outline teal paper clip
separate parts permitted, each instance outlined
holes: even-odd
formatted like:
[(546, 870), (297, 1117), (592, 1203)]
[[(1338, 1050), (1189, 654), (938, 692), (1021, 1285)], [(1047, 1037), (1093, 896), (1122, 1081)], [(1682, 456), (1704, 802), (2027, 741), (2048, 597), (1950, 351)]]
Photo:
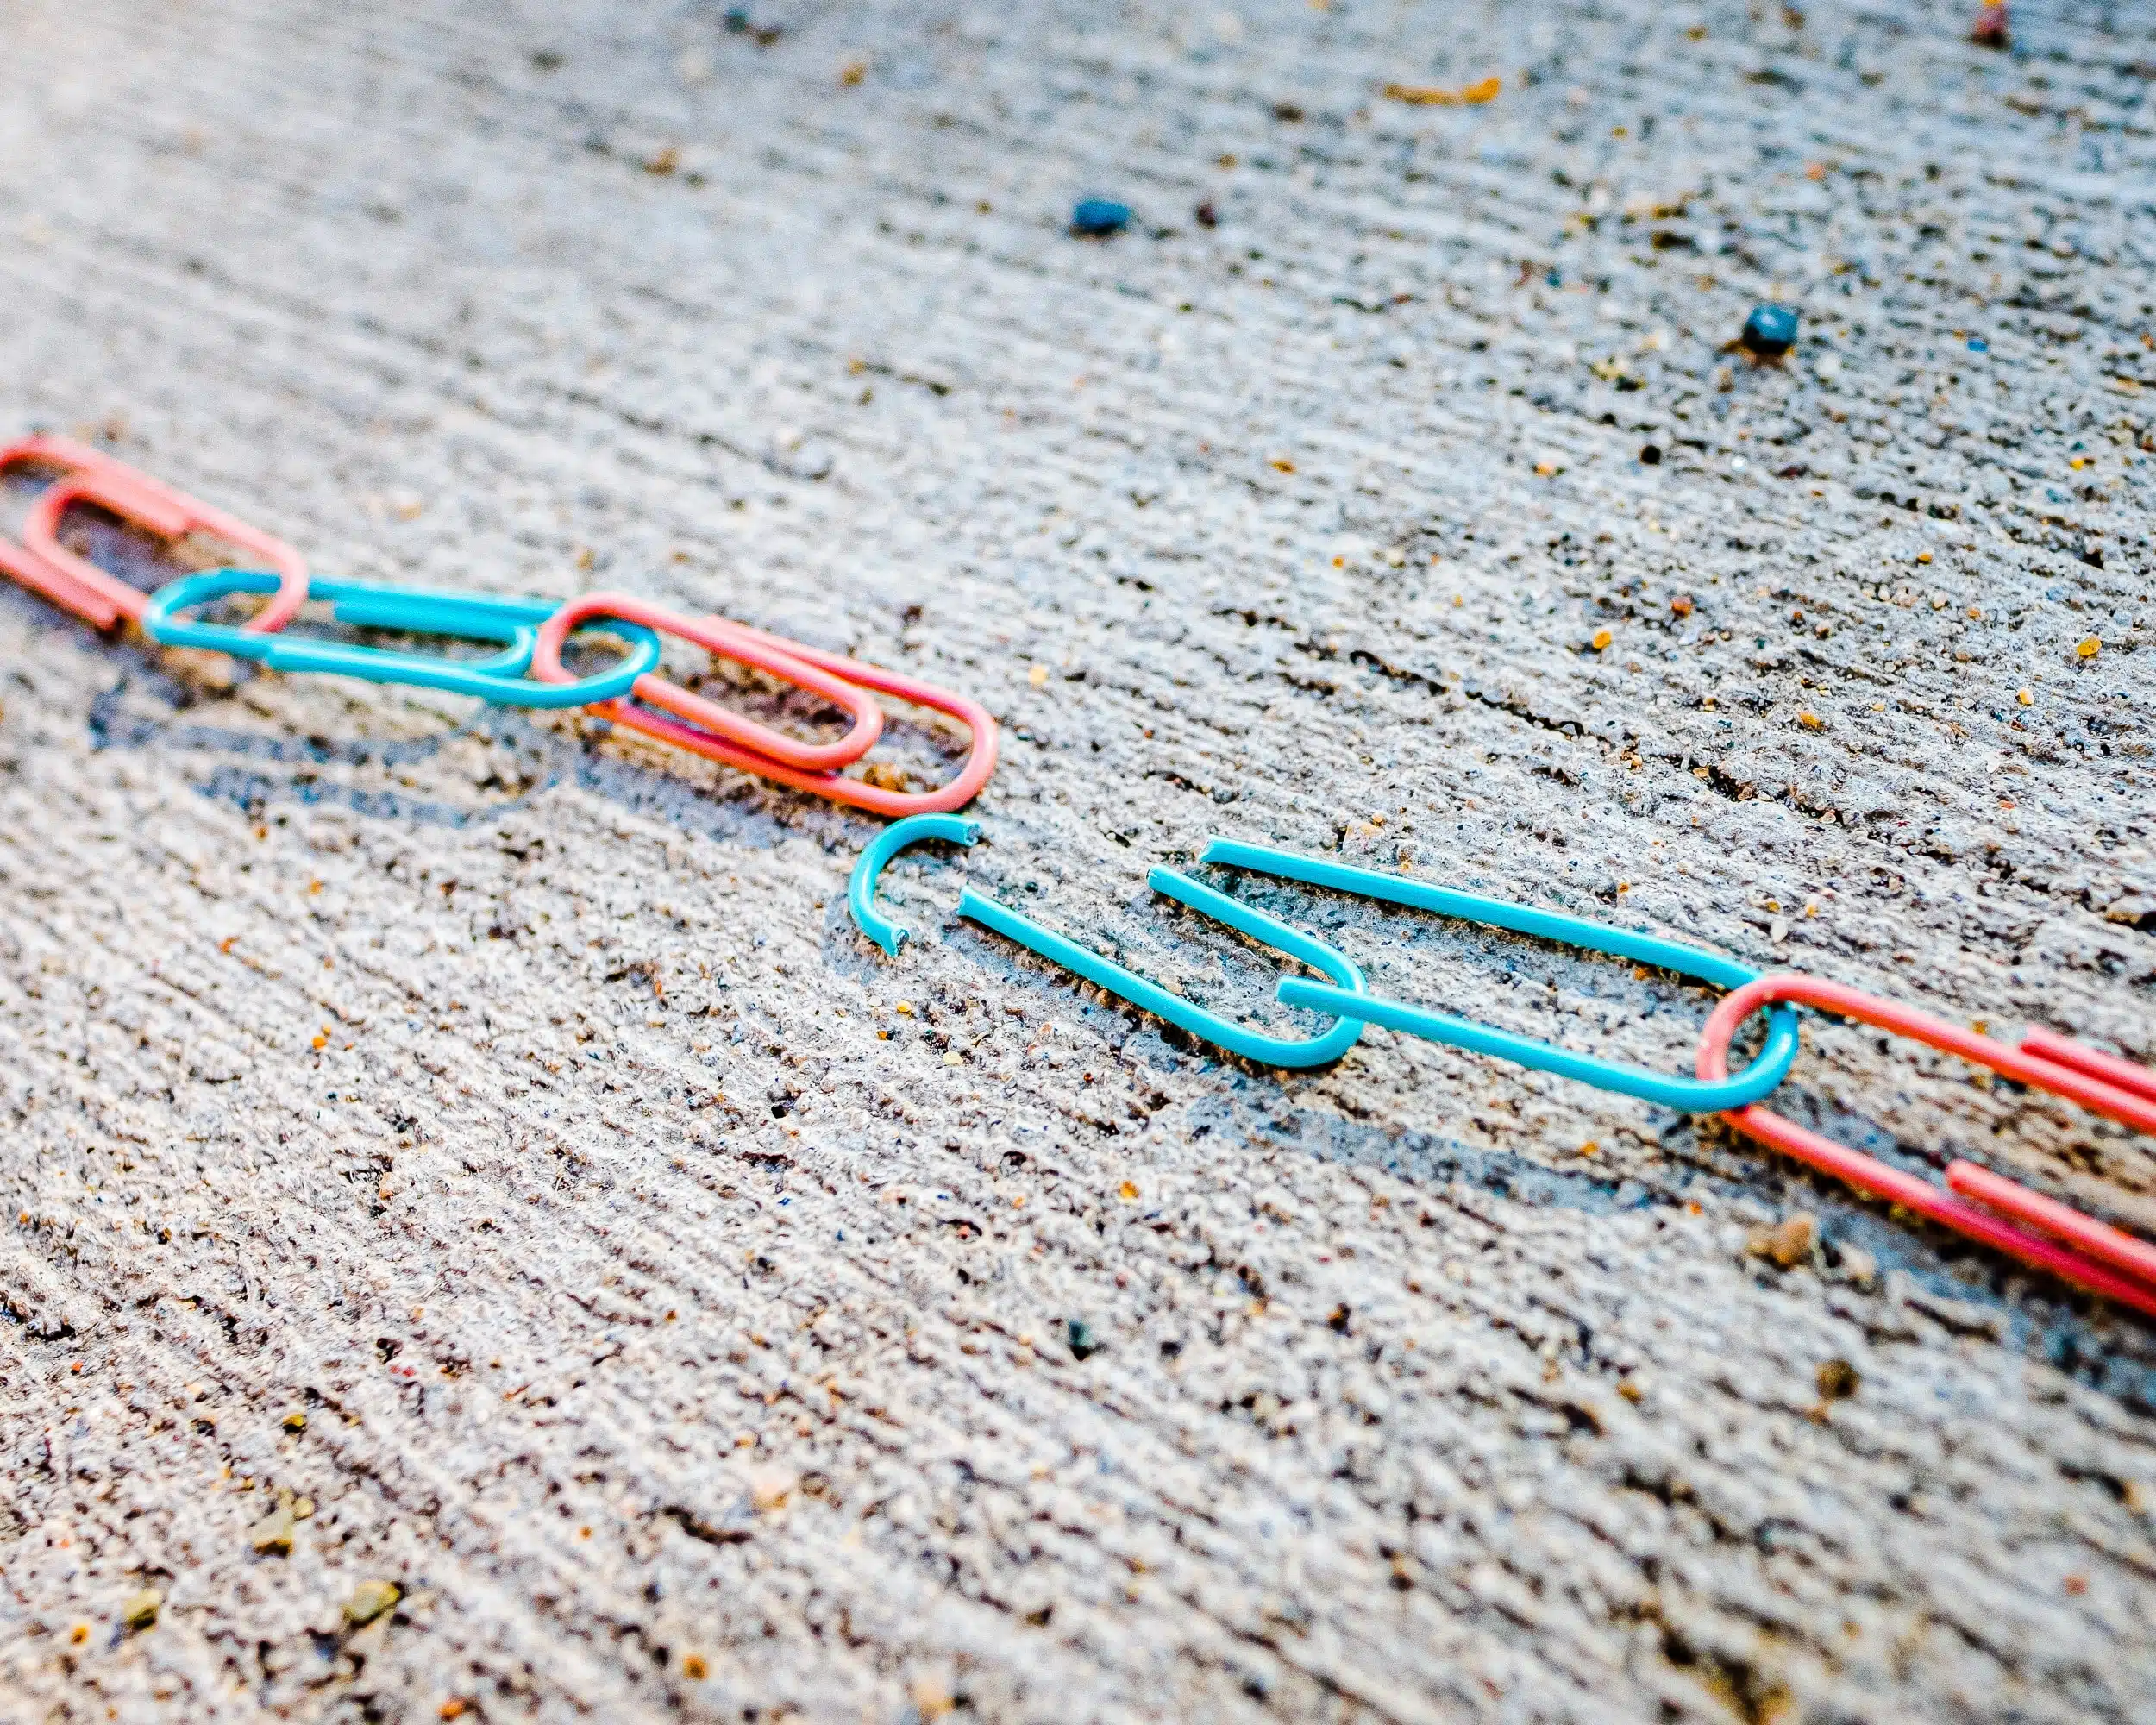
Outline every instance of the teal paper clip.
[(498, 705), (550, 708), (579, 706), (627, 695), (638, 678), (656, 668), (662, 650), (655, 633), (640, 626), (608, 621), (602, 631), (628, 643), (625, 657), (602, 673), (567, 684), (542, 683), (526, 675), (539, 628), (558, 605), (544, 599), (425, 592), (344, 581), (311, 580), (308, 598), (332, 605), (335, 619), (349, 625), (406, 633), (445, 635), (505, 643), (503, 652), (486, 657), (460, 661), (281, 633), (255, 633), (181, 618), (179, 612), (238, 593), (273, 592), (279, 578), (263, 573), (224, 568), (175, 580), (153, 594), (141, 621), (145, 632), (162, 645), (206, 649), (254, 661), (278, 672), (335, 674), (472, 695)]
[[(1268, 1036), (1232, 1023), (1045, 928), (1015, 910), (967, 888), (957, 912), (1181, 1029), (1254, 1062), (1284, 1067), (1313, 1067), (1335, 1061), (1357, 1041), (1363, 1028), (1359, 1018), (1340, 1015), (1330, 1030), (1313, 1038), (1291, 1039)], [(1322, 942), (1169, 868), (1156, 867), (1148, 876), (1150, 888), (1335, 979), (1340, 987), (1325, 990), (1327, 994), (1356, 1000), (1366, 986), (1357, 965)]]
[(887, 827), (867, 845), (849, 878), (848, 906), (851, 915), (859, 930), (895, 958), (909, 932), (875, 907), (875, 891), (881, 871), (899, 851), (916, 842), (940, 838), (971, 847), (981, 836), (981, 824), (975, 819), (948, 814), (927, 814), (904, 819)]
[[(1795, 1010), (1778, 1007), (1769, 1016), (1767, 1038), (1759, 1054), (1743, 1072), (1715, 1082), (1672, 1076), (1583, 1055), (1436, 1011), (1369, 996), (1360, 988), (1343, 989), (1291, 978), (1278, 985), (1282, 1002), (1362, 1020), (1581, 1081), (1684, 1113), (1720, 1112), (1748, 1106), (1778, 1087), (1798, 1052), (1797, 1020)], [(1372, 871), (1218, 837), (1210, 843), (1200, 861), (1229, 866), (1458, 919), (1634, 961), (1733, 990), (1757, 979), (1757, 972), (1724, 956), (1556, 913), (1489, 899)]]

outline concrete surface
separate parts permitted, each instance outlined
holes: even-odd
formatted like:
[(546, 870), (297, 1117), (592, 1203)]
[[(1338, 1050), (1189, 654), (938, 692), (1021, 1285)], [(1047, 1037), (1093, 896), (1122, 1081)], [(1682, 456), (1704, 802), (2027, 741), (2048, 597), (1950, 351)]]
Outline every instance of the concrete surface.
[[(2156, 419), (2155, 46), (2145, 6), (2017, 9), (2015, 53), (1967, 46), (1965, 5), (1220, 3), (851, 6), (672, 6), (0, 0), (0, 424), (68, 426), (304, 545), (323, 572), (561, 594), (611, 583), (840, 645), (974, 691), (1008, 724), (978, 853), (914, 852), (889, 877), (918, 939), (893, 963), (852, 933), (840, 893), (870, 822), (578, 722), (167, 656), (0, 594), (0, 1094), (7, 1241), (0, 1254), (0, 1710), (22, 1720), (2156, 1720), (2156, 1350), (2148, 1327), (1654, 1110), (1373, 1031), (1336, 1070), (1294, 1076), (1229, 1063), (951, 920), (961, 880), (986, 882), (1221, 1007), (1274, 1024), (1272, 962), (1150, 899), (1144, 872), (1221, 832), (1326, 851), (1665, 930), (1999, 1026), (2044, 1022), (2156, 1059), (2150, 476)], [(2156, 1228), (2151, 1147), (1865, 1032), (1811, 1021), (1788, 1107), (1916, 1167), (1966, 1152), (2143, 1229)], [(1703, 996), (1462, 928), (1249, 881), (1237, 890), (1332, 935), (1389, 988), (1677, 1068)], [(1785, 365), (1724, 350), (1752, 304), (1778, 294), (1805, 313)], [(1062, 231), (1071, 199), (1100, 191), (1139, 212), (1106, 244)], [(884, 759), (942, 772), (956, 739), (896, 724)], [(1821, 1240), (1781, 1269), (1748, 1242), (1802, 1213)], [(1385, 85), (1457, 88), (1499, 74), (1492, 103), (1408, 105)], [(80, 523), (149, 580), (151, 551)]]

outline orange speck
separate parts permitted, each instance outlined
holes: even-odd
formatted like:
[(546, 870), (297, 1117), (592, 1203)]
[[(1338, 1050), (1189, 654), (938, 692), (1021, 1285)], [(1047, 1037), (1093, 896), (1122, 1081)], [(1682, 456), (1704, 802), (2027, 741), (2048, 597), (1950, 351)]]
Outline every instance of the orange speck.
[(868, 69), (865, 63), (856, 61), (843, 67), (839, 74), (839, 82), (842, 87), (850, 88), (858, 86), (864, 81)]
[(1268, 464), (1275, 470), (1283, 474), (1293, 474), (1297, 470), (1294, 461), (1284, 458), (1272, 458)]
[(1411, 85), (1388, 82), (1382, 93), (1388, 98), (1411, 105), (1449, 106), (1453, 105), (1478, 105), (1494, 100), (1501, 91), (1501, 79), (1495, 76), (1456, 91), (1443, 87)]
[(1609, 647), (1614, 638), (1612, 632), (1606, 628), (1597, 631), (1592, 638), (1592, 645), (1595, 651), (1604, 650)]
[(2084, 659), (2094, 658), (2100, 651), (2102, 644), (2098, 637), (2091, 636), (2081, 641), (2078, 645), (2076, 650), (2078, 656)]
[(1690, 616), (1694, 610), (1694, 602), (1689, 596), (1679, 595), (1670, 600), (1670, 610), (1675, 616), (1681, 618)]

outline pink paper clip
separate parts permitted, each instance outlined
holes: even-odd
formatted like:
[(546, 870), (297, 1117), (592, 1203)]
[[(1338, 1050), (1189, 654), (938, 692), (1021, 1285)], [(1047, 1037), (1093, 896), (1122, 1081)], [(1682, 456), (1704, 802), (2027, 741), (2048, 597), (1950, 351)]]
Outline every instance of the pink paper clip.
[[(599, 594), (573, 602), (542, 625), (531, 662), (532, 675), (558, 681), (568, 674), (559, 661), (561, 643), (575, 621), (599, 613), (663, 628), (730, 657), (755, 664), (750, 652), (767, 653), (793, 668), (774, 673), (805, 687), (814, 687), (800, 673), (824, 673), (864, 699), (863, 690), (874, 690), (946, 713), (965, 724), (972, 734), (972, 748), (965, 765), (951, 781), (931, 792), (893, 791), (832, 770), (807, 770), (736, 739), (693, 711), (691, 705), (708, 706), (685, 691), (661, 683), (670, 693), (661, 701), (673, 713), (699, 719), (693, 724), (621, 701), (601, 704), (593, 710), (633, 730), (744, 771), (873, 813), (892, 817), (956, 811), (976, 796), (993, 771), (998, 742), (997, 724), (983, 707), (966, 698), (909, 677), (715, 616), (695, 620), (677, 616), (619, 594)], [(655, 699), (643, 685), (661, 680), (644, 679), (635, 692), (645, 699)]]
[[(752, 638), (738, 626), (717, 618), (693, 619), (626, 594), (604, 592), (568, 601), (542, 624), (535, 650), (532, 674), (546, 681), (561, 681), (560, 651), (570, 631), (596, 618), (636, 624), (687, 640), (716, 656), (734, 660), (820, 694), (852, 714), (855, 722), (845, 737), (830, 744), (806, 744), (743, 718), (652, 673), (638, 678), (631, 688), (632, 698), (664, 709), (704, 731), (724, 737), (743, 750), (811, 771), (850, 764), (865, 754), (881, 735), (885, 717), (866, 692), (800, 659), (784, 647)], [(635, 724), (634, 711), (624, 699), (595, 703), (592, 710), (611, 719)]]
[[(1958, 1159), (1945, 1170), (1949, 1190), (1817, 1134), (1757, 1104), (1720, 1117), (1740, 1131), (1816, 1169), (2097, 1294), (2156, 1317), (2156, 1246), (1971, 1163)], [(1703, 1026), (1695, 1065), (1701, 1078), (1722, 1078), (1733, 1032), (1748, 1016), (1774, 1001), (1794, 1000), (1910, 1038), (2147, 1132), (2156, 1133), (2156, 1074), (2050, 1032), (2032, 1029), (2019, 1048), (1862, 991), (1798, 973), (1765, 976), (1725, 996)]]
[(39, 435), (0, 449), (0, 469), (15, 463), (58, 467), (62, 475), (38, 496), (24, 522), (21, 546), (0, 541), (0, 571), (102, 630), (141, 617), (149, 596), (83, 558), (59, 541), (58, 528), (66, 509), (73, 502), (91, 504), (168, 540), (199, 531), (260, 557), (281, 577), (279, 588), (245, 627), (259, 632), (280, 629), (304, 602), (309, 571), (302, 556), (288, 544), (86, 445), (63, 438)]
[[(63, 478), (85, 473), (97, 474), (116, 487), (124, 487), (132, 481), (133, 470), (103, 451), (65, 436), (39, 433), (0, 448), (0, 473), (19, 465), (53, 468)], [(0, 538), (0, 572), (78, 614), (95, 618), (103, 607), (100, 598), (62, 571), (45, 562), (24, 549)], [(138, 500), (153, 495), (154, 482), (142, 487)]]

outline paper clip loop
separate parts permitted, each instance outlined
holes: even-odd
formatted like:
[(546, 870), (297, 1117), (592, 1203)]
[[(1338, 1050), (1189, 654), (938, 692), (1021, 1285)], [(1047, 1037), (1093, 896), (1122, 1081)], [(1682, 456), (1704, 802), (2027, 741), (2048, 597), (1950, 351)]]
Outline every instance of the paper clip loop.
[(169, 541), (198, 531), (258, 556), (280, 577), (267, 604), (244, 627), (254, 633), (275, 631), (290, 620), (305, 600), (308, 577), (305, 560), (289, 544), (86, 445), (41, 435), (0, 449), (0, 467), (28, 462), (60, 467), (63, 475), (38, 495), (22, 524), (21, 547), (0, 544), (0, 570), (101, 630), (143, 616), (150, 596), (103, 570), (60, 543), (59, 524), (70, 505), (87, 502)]
[[(1758, 1056), (1739, 1078), (1705, 1082), (1583, 1055), (1439, 1012), (1291, 978), (1279, 984), (1282, 1002), (1350, 1017), (1551, 1072), (1684, 1112), (1714, 1112), (1755, 1101), (1783, 1082), (1797, 1051), (1796, 1013), (1786, 1009), (1771, 1018), (1767, 1039)], [(1735, 988), (1755, 980), (1757, 973), (1722, 955), (1541, 909), (1498, 900), (1254, 844), (1215, 837), (1199, 859), (1457, 918), (1632, 960), (1725, 988)]]
[(269, 635), (182, 618), (178, 612), (236, 593), (275, 591), (281, 578), (267, 573), (227, 569), (180, 578), (152, 595), (141, 619), (147, 634), (164, 645), (208, 649), (257, 662), (279, 672), (335, 674), (472, 695), (498, 705), (557, 709), (620, 695), (658, 663), (661, 648), (655, 633), (632, 623), (611, 625), (605, 630), (629, 643), (623, 661), (589, 678), (565, 683), (536, 681), (525, 675), (542, 624), (558, 608), (548, 600), (418, 592), (361, 583), (316, 580), (307, 588), (308, 597), (331, 604), (335, 619), (351, 625), (411, 633), (439, 634), (504, 643), (504, 651), (486, 658), (462, 661), (291, 635)]
[[(1946, 1170), (1947, 1189), (1826, 1138), (1762, 1107), (1751, 1106), (1724, 1114), (1729, 1125), (1796, 1160), (2081, 1287), (2156, 1316), (2156, 1246), (1965, 1160), (1956, 1159)], [(1702, 1030), (1695, 1063), (1702, 1078), (1718, 1078), (1725, 1070), (1730, 1038), (1745, 1018), (1771, 1002), (1799, 1002), (1917, 1040), (2149, 1133), (2156, 1133), (2156, 1074), (2046, 1031), (2031, 1029), (2018, 1048), (1864, 991), (1794, 972), (1762, 977), (1738, 989), (1720, 1003)]]
[[(1292, 1068), (1314, 1067), (1337, 1060), (1357, 1040), (1363, 1026), (1355, 1018), (1340, 1014), (1330, 1029), (1314, 1038), (1295, 1039), (1270, 1037), (1233, 1023), (1056, 934), (1010, 907), (968, 887), (962, 894), (958, 913), (1177, 1026), (1255, 1063)], [(1148, 875), (1151, 888), (1336, 979), (1339, 988), (1325, 991), (1331, 996), (1356, 1000), (1366, 985), (1359, 968), (1328, 944), (1170, 868), (1156, 866)]]
[(878, 881), (884, 868), (901, 850), (912, 844), (930, 839), (943, 839), (971, 847), (981, 837), (981, 822), (969, 818), (944, 814), (931, 814), (909, 817), (881, 831), (863, 850), (849, 876), (848, 901), (849, 912), (858, 929), (895, 958), (910, 932), (879, 911), (874, 901)]
[[(606, 716), (626, 727), (704, 756), (806, 793), (888, 818), (949, 812), (965, 806), (983, 787), (994, 769), (998, 743), (997, 723), (983, 706), (968, 698), (907, 676), (715, 616), (701, 621), (724, 629), (734, 645), (724, 650), (736, 656), (736, 646), (757, 646), (805, 666), (833, 674), (848, 683), (943, 712), (967, 726), (973, 742), (966, 763), (950, 782), (929, 792), (895, 791), (834, 770), (808, 772), (692, 724), (624, 703), (608, 710)], [(561, 673), (543, 632), (533, 661), (534, 674), (546, 679)]]
[[(654, 674), (640, 677), (629, 693), (636, 699), (665, 709), (677, 718), (748, 752), (808, 773), (832, 770), (859, 760), (881, 737), (885, 716), (867, 690), (806, 661), (791, 644), (756, 637), (742, 626), (716, 617), (693, 619), (622, 593), (600, 593), (570, 600), (548, 618), (541, 630), (533, 667), (537, 674), (548, 678), (559, 666), (561, 646), (570, 630), (594, 617), (621, 619), (678, 636), (711, 653), (755, 668), (829, 699), (852, 715), (853, 724), (845, 737), (831, 743), (807, 744), (734, 713)], [(601, 717), (634, 724), (627, 697), (599, 708)]]

